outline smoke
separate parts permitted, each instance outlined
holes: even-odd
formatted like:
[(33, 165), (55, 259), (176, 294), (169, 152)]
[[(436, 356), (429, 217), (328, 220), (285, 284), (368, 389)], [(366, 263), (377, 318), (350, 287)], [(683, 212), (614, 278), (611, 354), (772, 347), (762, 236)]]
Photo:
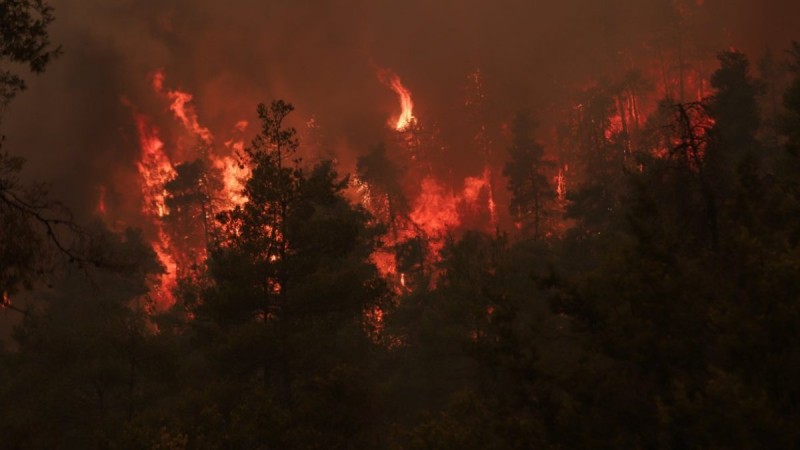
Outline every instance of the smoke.
[(213, 0), (52, 0), (57, 19), (51, 36), (66, 52), (44, 74), (31, 80), (30, 89), (12, 104), (3, 125), (8, 150), (28, 157), (30, 178), (51, 183), (54, 192), (82, 217), (93, 213), (101, 189), (107, 189), (106, 202), (121, 211), (136, 211), (136, 164), (139, 152), (131, 107), (151, 114), (167, 134), (176, 132), (163, 103), (152, 91), (148, 77), (156, 70), (164, 70), (167, 85), (192, 93), (200, 122), (219, 135), (230, 131), (242, 118), (252, 122), (247, 135), (253, 136), (256, 103), (282, 97), (296, 106), (295, 122), (300, 126), (312, 117), (345, 170), (351, 170), (356, 157), (377, 141), (388, 140), (386, 120), (399, 112), (396, 96), (375, 75), (383, 67), (395, 71), (412, 93), (421, 123), (436, 124), (448, 145), (449, 162), (473, 171), (463, 153), (466, 117), (463, 106), (468, 74), (480, 68), (489, 100), (485, 113), (494, 131), (495, 153), (503, 154), (502, 126), (515, 111), (528, 106), (545, 124), (557, 121), (554, 117), (577, 87), (602, 77), (613, 77), (660, 55), (660, 49), (679, 40), (687, 50), (705, 59), (730, 46), (748, 51), (753, 59), (768, 46), (779, 51), (792, 40), (793, 18), (800, 17), (799, 2), (774, 0), (491, 0), (311, 0), (239, 0), (224, 2)]

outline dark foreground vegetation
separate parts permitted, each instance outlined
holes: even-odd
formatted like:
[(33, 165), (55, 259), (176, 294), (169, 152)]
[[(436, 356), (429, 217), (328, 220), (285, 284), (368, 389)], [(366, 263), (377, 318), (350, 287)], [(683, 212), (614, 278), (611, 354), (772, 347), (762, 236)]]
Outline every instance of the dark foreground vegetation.
[[(603, 107), (598, 107), (597, 129), (583, 129), (593, 177), (571, 195), (565, 212), (560, 211), (544, 173), (547, 165), (525, 114), (517, 118), (506, 172), (522, 237), (511, 239), (503, 233), (462, 232), (448, 240), (439, 259), (416, 255), (424, 245), (396, 249), (409, 282), (399, 291), (380, 276), (370, 259), (387, 227), (344, 198), (345, 183), (329, 162), (306, 168), (293, 158), (299, 142), (281, 123), (292, 107), (280, 101), (259, 109), (263, 131), (244, 155), (253, 172), (246, 186), (247, 204), (218, 215), (206, 263), (179, 281), (174, 308), (157, 314), (147, 306), (148, 280), (162, 271), (155, 254), (134, 229), (115, 234), (98, 223), (78, 229), (36, 190), (21, 189), (17, 178), (22, 162), (6, 153), (0, 154), (0, 286), (7, 313), (23, 316), (14, 334), (16, 345), (0, 353), (0, 449), (152, 449), (433, 448), (451, 449), (566, 448), (798, 448), (800, 444), (800, 134), (800, 44), (788, 52), (793, 76), (776, 123), (765, 125), (757, 105), (766, 85), (752, 77), (746, 57), (738, 52), (724, 52), (711, 81), (716, 94), (697, 104), (665, 101), (637, 145), (642, 149), (665, 148), (665, 154), (620, 151), (620, 141), (595, 138), (603, 133)], [(2, 43), (2, 57), (42, 70), (51, 55), (43, 26), (16, 15), (25, 47)], [(6, 300), (36, 287), (36, 308), (20, 308)], [(198, 206), (190, 185), (173, 189), (171, 201)], [(10, 99), (22, 81), (9, 73), (3, 75), (3, 95)], [(0, 1), (11, 8), (28, 2)], [(381, 321), (366, 312), (382, 310)]]

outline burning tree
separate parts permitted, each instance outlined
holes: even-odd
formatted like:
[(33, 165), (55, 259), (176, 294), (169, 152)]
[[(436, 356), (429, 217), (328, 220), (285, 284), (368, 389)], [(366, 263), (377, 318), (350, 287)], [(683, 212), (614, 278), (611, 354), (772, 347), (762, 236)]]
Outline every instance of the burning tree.
[[(179, 164), (175, 168), (175, 177), (164, 185), (166, 194), (165, 203), (168, 213), (162, 218), (173, 241), (180, 244), (179, 248), (187, 254), (176, 255), (178, 267), (186, 271), (203, 263), (215, 231), (213, 203), (215, 199), (215, 193), (222, 191), (223, 187), (219, 171), (209, 167), (201, 158), (193, 161)], [(178, 277), (186, 275), (179, 272)]]
[(585, 236), (598, 236), (608, 230), (620, 217), (624, 187), (624, 173), (631, 168), (636, 150), (630, 146), (638, 114), (630, 111), (630, 103), (636, 96), (629, 91), (637, 84), (635, 75), (616, 86), (602, 83), (583, 91), (578, 104), (572, 109), (569, 120), (560, 129), (562, 144), (565, 148), (572, 180), (566, 210), (566, 218), (577, 220), (573, 232)]
[(389, 226), (396, 241), (400, 230), (398, 222), (409, 214), (409, 206), (401, 185), (403, 170), (389, 158), (384, 144), (379, 144), (370, 149), (368, 154), (359, 158), (357, 165), (357, 171), (359, 178), (368, 184), (371, 190), (371, 201), (385, 206), (385, 208), (376, 207), (372, 208), (382, 214), (382, 218)]

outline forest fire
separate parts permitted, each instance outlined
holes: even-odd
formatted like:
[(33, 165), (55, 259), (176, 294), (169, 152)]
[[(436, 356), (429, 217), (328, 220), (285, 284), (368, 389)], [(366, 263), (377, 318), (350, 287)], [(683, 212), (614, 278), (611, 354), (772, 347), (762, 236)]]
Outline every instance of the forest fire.
[[(218, 146), (210, 129), (202, 125), (194, 108), (192, 94), (165, 87), (165, 73), (157, 70), (151, 78), (153, 91), (167, 102), (167, 107), (184, 131), (195, 138), (196, 147), (186, 147), (186, 141), (180, 141), (169, 151), (179, 159), (171, 160), (156, 128), (141, 113), (134, 114), (142, 150), (139, 163), (145, 214), (151, 217), (155, 231), (151, 239), (161, 262), (167, 271), (153, 295), (164, 308), (174, 302), (170, 294), (185, 266), (203, 264), (209, 234), (215, 227), (214, 213), (247, 203), (241, 182), (249, 176), (249, 169), (238, 160), (245, 147), (241, 136), (248, 127), (248, 121), (238, 120), (233, 128), (237, 135)], [(460, 186), (442, 182), (434, 172), (428, 155), (419, 153), (426, 145), (419, 140), (420, 123), (414, 114), (412, 94), (403, 84), (399, 76), (388, 69), (381, 69), (378, 78), (396, 94), (401, 112), (388, 121), (389, 128), (402, 136), (398, 143), (412, 159), (401, 163), (422, 177), (415, 189), (404, 189), (411, 208), (404, 215), (391, 206), (386, 193), (375, 192), (368, 181), (353, 178), (359, 201), (374, 215), (391, 226), (383, 238), (385, 246), (373, 253), (372, 259), (385, 278), (392, 279), (403, 290), (409, 275), (398, 269), (397, 249), (414, 240), (425, 240), (427, 244), (424, 266), (431, 267), (436, 262), (448, 236), (458, 231), (466, 224), (484, 223), (484, 229), (491, 230), (498, 225), (498, 214), (492, 183), (492, 144), (484, 122), (474, 139), (486, 162), (479, 176), (465, 176)], [(607, 142), (622, 142), (622, 159), (631, 158), (634, 144), (644, 126), (645, 117), (657, 108), (650, 96), (643, 96), (640, 79), (635, 77), (628, 79), (613, 96), (607, 111), (599, 110), (597, 100), (600, 91), (590, 89), (588, 96), (576, 109), (576, 127), (581, 127), (581, 121), (595, 121), (606, 124), (602, 130), (602, 138)], [(171, 212), (166, 203), (166, 185), (177, 178), (175, 167), (195, 159), (205, 160), (210, 171), (202, 188), (209, 201), (195, 225), (202, 222), (207, 241), (187, 239), (191, 231), (163, 227)], [(551, 193), (563, 208), (567, 201), (567, 179), (570, 158), (563, 159), (548, 176), (552, 179)], [(466, 107), (479, 112), (490, 100), (485, 90), (483, 75), (479, 71), (468, 74), (472, 88)], [(687, 77), (683, 80), (664, 83), (661, 90), (666, 96), (680, 84), (682, 91), (708, 92), (706, 80)], [(569, 147), (583, 144), (569, 144), (560, 151), (572, 156), (581, 150)], [(652, 155), (666, 155), (665, 151), (655, 148)], [(570, 181), (580, 183), (582, 175)], [(518, 229), (523, 230), (521, 223), (515, 220)], [(591, 115), (606, 114), (603, 119)], [(545, 142), (548, 147), (554, 146), (554, 142)]]
[(473, 2), (287, 2), (0, 0), (0, 369), (0, 443), (11, 449), (90, 448), (143, 449), (314, 448), (424, 449), (433, 448), (800, 448), (800, 308), (800, 236), (800, 43), (794, 42), (800, 3), (783, 0), (610, 0)]
[[(156, 127), (148, 123), (148, 118), (140, 113), (134, 113), (141, 149), (141, 159), (137, 164), (142, 183), (141, 188), (145, 216), (150, 217), (155, 231), (150, 239), (166, 271), (152, 295), (163, 309), (174, 303), (171, 292), (188, 266), (203, 265), (209, 234), (214, 232), (216, 212), (245, 204), (248, 200), (243, 193), (243, 182), (250, 174), (249, 169), (238, 160), (245, 150), (242, 135), (248, 127), (248, 121), (238, 120), (233, 128), (235, 135), (218, 146), (210, 129), (202, 125), (193, 105), (193, 94), (165, 87), (165, 73), (157, 70), (151, 78), (153, 92), (167, 102), (167, 108), (186, 133), (194, 138), (195, 147), (187, 147), (186, 141), (176, 141), (169, 151), (177, 159), (171, 160)], [(385, 246), (373, 253), (372, 259), (383, 276), (394, 281), (402, 292), (407, 286), (408, 274), (399, 269), (397, 250), (415, 239), (427, 242), (424, 266), (433, 267), (448, 237), (468, 224), (484, 223), (487, 231), (498, 226), (498, 214), (492, 182), (493, 145), (484, 122), (473, 140), (486, 160), (479, 176), (465, 176), (460, 186), (444, 182), (436, 175), (429, 156), (419, 152), (429, 145), (420, 141), (420, 123), (414, 114), (412, 94), (403, 84), (399, 76), (388, 69), (379, 70), (379, 80), (396, 93), (401, 113), (388, 121), (389, 128), (401, 136), (397, 142), (411, 158), (400, 163), (421, 177), (414, 189), (404, 189), (410, 209), (403, 214), (391, 206), (388, 194), (375, 191), (368, 181), (354, 177), (353, 181), (360, 203), (390, 226), (383, 238)], [(647, 116), (657, 109), (653, 97), (643, 95), (640, 79), (635, 76), (626, 80), (617, 91), (608, 91), (611, 96), (608, 108), (598, 101), (606, 92), (590, 87), (584, 100), (575, 109), (575, 130), (592, 123), (604, 123), (601, 137), (606, 143), (621, 142), (620, 158), (631, 159), (635, 141), (641, 135)], [(195, 159), (203, 160), (210, 172), (200, 177), (200, 186), (208, 200), (194, 223), (195, 227), (202, 223), (205, 240), (190, 239), (191, 230), (164, 226), (171, 212), (167, 204), (167, 185), (178, 177), (177, 167)], [(562, 209), (567, 201), (567, 178), (571, 158), (580, 153), (582, 144), (575, 141), (559, 150), (570, 157), (561, 159), (547, 176), (552, 180), (551, 193)], [(473, 91), (465, 106), (479, 112), (490, 100), (485, 90), (483, 75), (478, 71), (468, 75)], [(662, 95), (669, 95), (679, 84), (682, 92), (691, 91), (699, 94), (708, 93), (707, 80), (687, 77), (681, 80), (664, 83), (661, 89)], [(651, 154), (663, 157), (668, 152), (654, 147)], [(580, 184), (584, 173), (569, 181)], [(518, 229), (523, 230), (522, 222), (514, 219)], [(553, 142), (545, 142), (549, 148), (557, 145)], [(101, 203), (105, 212), (105, 192)], [(564, 225), (552, 225), (560, 230)]]
[(164, 144), (159, 137), (156, 129), (148, 124), (144, 116), (136, 114), (135, 119), (141, 147), (141, 158), (137, 165), (142, 181), (142, 194), (144, 199), (143, 210), (146, 214), (159, 218), (165, 216), (167, 212), (165, 200), (166, 192), (164, 187), (167, 182), (174, 177), (176, 173), (170, 160), (164, 152)]
[[(175, 160), (168, 155), (166, 145), (159, 135), (159, 131), (143, 113), (133, 112), (142, 155), (137, 163), (141, 184), (141, 191), (144, 217), (148, 219), (154, 231), (150, 235), (151, 243), (165, 272), (159, 276), (152, 288), (151, 296), (158, 310), (164, 310), (176, 303), (173, 292), (180, 277), (186, 275), (194, 267), (204, 262), (209, 235), (213, 230), (215, 212), (244, 203), (243, 182), (248, 175), (248, 170), (236, 159), (245, 146), (241, 140), (233, 139), (225, 142), (223, 155), (214, 146), (213, 136), (208, 128), (201, 126), (196, 112), (191, 103), (193, 96), (185, 92), (165, 88), (165, 74), (158, 70), (152, 77), (153, 91), (168, 101), (168, 108), (187, 133), (196, 138), (196, 147), (186, 147), (185, 141), (177, 141), (171, 144), (170, 152)], [(187, 167), (195, 161), (203, 161), (209, 172), (195, 174), (196, 188), (201, 189), (200, 212), (179, 227), (167, 226), (168, 222), (175, 223), (184, 219), (170, 217), (187, 213), (180, 210), (172, 211), (168, 205), (168, 199), (179, 194), (168, 189), (181, 176), (180, 167)], [(233, 128), (241, 134), (247, 128), (248, 122), (241, 119)], [(101, 190), (101, 200), (97, 209), (105, 214), (105, 190)], [(190, 238), (201, 230), (203, 236), (202, 240)]]
[(210, 144), (212, 140), (212, 136), (209, 130), (199, 124), (197, 115), (190, 104), (194, 97), (189, 93), (171, 89), (164, 92), (164, 84), (165, 76), (163, 72), (157, 71), (153, 76), (152, 86), (157, 93), (164, 95), (170, 100), (169, 109), (188, 131), (196, 135), (204, 144)]
[(164, 152), (164, 144), (158, 136), (156, 129), (148, 125), (146, 118), (139, 114), (135, 114), (134, 118), (136, 122), (142, 152), (140, 160), (137, 164), (140, 176), (144, 215), (151, 219), (156, 228), (156, 234), (151, 242), (160, 262), (164, 266), (165, 273), (159, 277), (157, 284), (154, 288), (153, 295), (157, 307), (165, 310), (175, 302), (171, 292), (175, 287), (177, 278), (177, 265), (172, 254), (172, 248), (169, 238), (163, 229), (161, 219), (169, 213), (166, 204), (166, 183), (175, 177), (176, 173), (171, 162)]
[[(415, 247), (415, 242), (427, 242), (414, 264), (430, 268), (436, 263), (448, 237), (462, 228), (467, 221), (487, 222), (493, 226), (497, 225), (497, 211), (491, 184), (492, 168), (485, 164), (480, 176), (465, 176), (462, 186), (453, 187), (437, 178), (434, 174), (429, 155), (420, 152), (428, 147), (419, 137), (423, 126), (413, 114), (413, 103), (410, 91), (403, 86), (398, 76), (390, 71), (381, 70), (378, 77), (397, 94), (402, 113), (397, 120), (393, 118), (388, 122), (390, 129), (397, 133), (402, 156), (401, 165), (410, 172), (422, 177), (418, 184), (404, 189), (402, 194), (384, 192), (371, 186), (370, 182), (355, 175), (352, 182), (360, 202), (378, 219), (389, 225), (387, 233), (383, 237), (384, 246), (373, 253), (372, 259), (383, 276), (396, 284), (398, 293), (410, 289), (409, 274), (397, 269), (401, 265), (408, 265), (408, 261), (398, 261), (400, 249), (408, 246)], [(400, 195), (408, 200), (409, 211), (402, 212), (392, 205), (392, 196)], [(479, 136), (476, 141), (483, 146), (482, 151), (486, 157), (491, 153)], [(470, 79), (480, 81), (480, 76), (473, 73)], [(401, 180), (402, 185), (409, 180)]]
[[(403, 292), (412, 285), (407, 250), (420, 241), (423, 255), (415, 256), (417, 269), (433, 270), (448, 239), (470, 229), (492, 232), (502, 231), (503, 225), (516, 224), (518, 237), (536, 229), (535, 235), (560, 236), (569, 225), (557, 216), (570, 204), (569, 193), (576, 192), (593, 176), (585, 161), (641, 167), (636, 153), (644, 151), (640, 141), (647, 135), (648, 119), (656, 113), (662, 99), (702, 101), (710, 94), (707, 57), (690, 57), (680, 51), (661, 49), (649, 60), (642, 60), (639, 69), (628, 70), (610, 81), (576, 83), (570, 88), (579, 91), (577, 101), (566, 97), (561, 101), (576, 104), (560, 123), (546, 123), (551, 130), (560, 127), (563, 134), (549, 130), (541, 137), (544, 187), (540, 199), (555, 199), (544, 219), (532, 210), (540, 207), (535, 198), (530, 205), (510, 207), (507, 195), (500, 193), (507, 179), (500, 179), (504, 156), (513, 134), (507, 124), (511, 116), (492, 117), (493, 98), (487, 74), (478, 68), (461, 75), (467, 82), (459, 118), (449, 112), (443, 117), (416, 117), (415, 103), (427, 106), (433, 100), (413, 94), (394, 70), (377, 68), (377, 80), (396, 94), (398, 112), (388, 117), (388, 159), (402, 169), (396, 186), (387, 191), (381, 180), (352, 176), (353, 200), (366, 208), (387, 230), (381, 238), (384, 246), (372, 252), (372, 260), (382, 275)], [(179, 277), (186, 276), (190, 267), (203, 266), (212, 236), (218, 232), (217, 214), (248, 203), (242, 184), (251, 175), (250, 168), (242, 161), (249, 122), (235, 116), (228, 133), (212, 131), (221, 129), (218, 122), (207, 126), (195, 110), (195, 94), (169, 87), (163, 69), (151, 74), (150, 87), (176, 123), (161, 124), (166, 131), (179, 124), (181, 132), (167, 134), (170, 142), (165, 143), (151, 118), (137, 112), (135, 117), (142, 154), (138, 164), (144, 213), (153, 231), (147, 234), (167, 272), (155, 297), (166, 298)], [(449, 142), (438, 137), (446, 128), (467, 126), (469, 140)], [(647, 152), (663, 159), (680, 139), (674, 136), (670, 140), (651, 145)], [(168, 199), (177, 205), (195, 188), (200, 190), (201, 202), (170, 210)], [(458, 150), (469, 154), (470, 169), (449, 166)], [(329, 132), (311, 110), (307, 112), (314, 133)], [(699, 5), (681, 5), (678, 14), (685, 21)], [(105, 212), (107, 200), (104, 190), (100, 204)], [(361, 151), (345, 146), (344, 152), (357, 154)]]

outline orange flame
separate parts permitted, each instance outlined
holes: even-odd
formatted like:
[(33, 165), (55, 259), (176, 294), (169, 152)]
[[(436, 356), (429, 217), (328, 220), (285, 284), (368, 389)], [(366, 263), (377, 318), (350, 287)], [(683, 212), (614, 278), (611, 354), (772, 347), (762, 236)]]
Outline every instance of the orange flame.
[(161, 310), (165, 310), (175, 304), (174, 291), (177, 286), (177, 275), (178, 267), (177, 263), (172, 255), (173, 251), (170, 246), (169, 239), (164, 230), (159, 230), (158, 240), (152, 243), (155, 252), (159, 261), (166, 271), (159, 276), (157, 286), (151, 294), (157, 309)]
[[(150, 294), (156, 309), (166, 309), (175, 303), (174, 293), (181, 270), (202, 262), (206, 255), (205, 248), (198, 242), (191, 242), (182, 236), (174, 236), (162, 220), (170, 213), (166, 204), (167, 191), (164, 186), (178, 175), (156, 127), (151, 125), (146, 117), (133, 110), (142, 155), (137, 163), (145, 217), (151, 219), (152, 229), (150, 240), (158, 259), (166, 271), (154, 281)], [(248, 173), (233, 155), (242, 152), (244, 141), (238, 138), (227, 141), (221, 153), (213, 148), (214, 137), (209, 129), (201, 125), (196, 111), (192, 103), (193, 96), (186, 92), (165, 88), (165, 74), (158, 70), (152, 77), (151, 84), (154, 91), (163, 97), (176, 120), (205, 147), (199, 150), (187, 148), (180, 140), (171, 144), (171, 156), (178, 158), (201, 157), (221, 175), (221, 187), (213, 187), (219, 192), (207, 192), (213, 199), (210, 210), (225, 209), (244, 203), (243, 182)], [(247, 129), (248, 121), (240, 121), (234, 125), (234, 134), (242, 134)], [(101, 190), (101, 200), (97, 210), (105, 211), (105, 192)], [(207, 219), (210, 212), (204, 211)], [(122, 101), (133, 108), (128, 101)]]
[[(143, 210), (147, 216), (158, 218), (163, 218), (168, 212), (165, 201), (166, 195), (165, 184), (173, 178), (176, 173), (169, 158), (164, 152), (164, 143), (159, 137), (157, 129), (148, 125), (146, 118), (138, 113), (134, 115), (137, 126), (141, 150), (141, 157), (137, 167), (142, 181), (141, 190), (143, 198)], [(157, 285), (152, 294), (156, 307), (163, 309), (170, 307), (175, 302), (172, 292), (177, 283), (177, 264), (171, 254), (169, 240), (163, 229), (160, 221), (156, 220), (155, 224), (158, 230), (158, 237), (152, 244), (158, 258), (166, 272), (160, 276)]]
[(225, 203), (224, 207), (241, 206), (248, 200), (244, 193), (244, 181), (249, 177), (249, 169), (243, 165), (233, 157), (227, 156), (218, 157), (211, 155), (212, 165), (222, 173), (222, 177)]
[(144, 200), (144, 212), (152, 216), (163, 217), (167, 212), (165, 201), (166, 192), (163, 186), (174, 177), (176, 173), (170, 160), (164, 152), (164, 143), (159, 137), (157, 129), (148, 125), (146, 118), (139, 114), (134, 114), (141, 148), (141, 157), (137, 167), (143, 182), (142, 193)]
[[(409, 217), (416, 228), (424, 233), (428, 240), (432, 258), (437, 260), (439, 251), (443, 248), (445, 239), (448, 233), (461, 227), (465, 218), (481, 211), (488, 212), (492, 221), (495, 205), (489, 187), (489, 171), (485, 169), (481, 177), (467, 177), (464, 181), (464, 187), (460, 192), (456, 192), (444, 186), (431, 176), (424, 178), (421, 183), (422, 191), (415, 201)], [(485, 195), (486, 204), (482, 205), (479, 201)]]
[[(215, 154), (208, 155), (214, 167), (222, 172), (223, 184), (223, 197), (227, 203), (226, 207), (235, 206), (241, 206), (247, 201), (247, 197), (243, 194), (245, 181), (249, 176), (250, 172), (248, 168), (241, 163), (238, 158), (244, 151), (244, 140), (240, 139), (231, 139), (223, 143), (233, 156), (219, 156)], [(234, 125), (234, 131), (240, 134), (245, 132), (249, 124), (247, 120), (241, 120)]]
[(460, 222), (457, 206), (458, 200), (454, 194), (448, 190), (432, 177), (429, 176), (422, 180), (422, 192), (416, 200), (414, 209), (410, 215), (412, 221), (429, 236), (434, 237), (442, 236), (449, 230), (457, 226)]
[(177, 90), (170, 89), (164, 92), (164, 84), (165, 76), (162, 71), (157, 71), (152, 78), (152, 85), (154, 90), (160, 94), (165, 94), (171, 102), (169, 108), (186, 129), (196, 135), (206, 144), (210, 144), (212, 140), (212, 136), (209, 129), (200, 125), (197, 114), (194, 108), (189, 104), (193, 98), (191, 94)]
[(382, 277), (386, 278), (390, 278), (395, 276), (397, 272), (397, 266), (394, 253), (382, 249), (374, 252), (370, 258), (375, 265)]
[(390, 120), (389, 125), (398, 131), (402, 131), (406, 129), (416, 121), (413, 111), (414, 105), (410, 91), (403, 85), (398, 75), (387, 69), (379, 72), (379, 77), (383, 83), (390, 87), (397, 95), (400, 101), (401, 111), (400, 115), (395, 119)]
[[(161, 71), (157, 71), (153, 76), (152, 85), (154, 90), (160, 94), (165, 94), (170, 101), (169, 107), (176, 119), (180, 121), (186, 130), (193, 134), (205, 144), (210, 145), (213, 141), (213, 136), (208, 128), (200, 125), (196, 110), (191, 103), (193, 99), (193, 94), (173, 89), (165, 90), (164, 86), (165, 74)], [(243, 188), (243, 181), (249, 173), (233, 156), (221, 156), (210, 152), (204, 156), (208, 159), (212, 166), (222, 173), (223, 183), (222, 202), (221, 207), (226, 208), (233, 206), (241, 205), (246, 201), (246, 197), (242, 194)], [(234, 154), (242, 153), (244, 146), (244, 141), (232, 139), (223, 144)], [(248, 125), (248, 121), (242, 119), (234, 125), (234, 132), (243, 133)]]

